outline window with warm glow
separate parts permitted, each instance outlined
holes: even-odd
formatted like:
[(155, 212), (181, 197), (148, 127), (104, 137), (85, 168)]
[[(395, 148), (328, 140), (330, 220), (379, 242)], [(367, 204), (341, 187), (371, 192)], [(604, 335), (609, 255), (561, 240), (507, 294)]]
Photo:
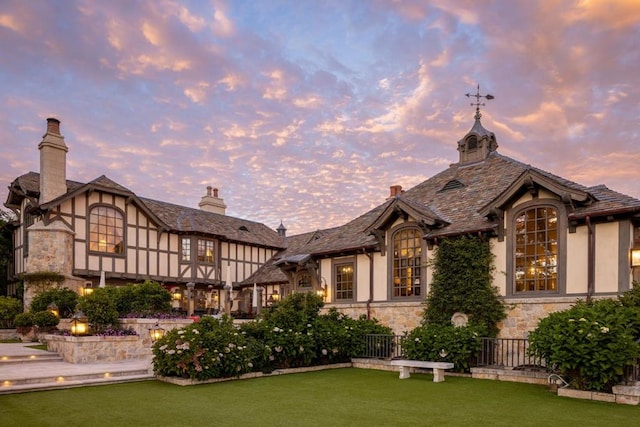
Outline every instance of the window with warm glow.
[(406, 228), (400, 230), (393, 235), (393, 239), (392, 292), (393, 297), (407, 297), (420, 296), (422, 293), (421, 273), (422, 239), (422, 234), (418, 228)]
[(187, 262), (191, 261), (191, 238), (187, 237), (183, 237), (181, 241), (180, 261)]
[(335, 266), (335, 300), (352, 300), (354, 297), (354, 263), (347, 263), (345, 264), (340, 264)]
[(551, 207), (537, 207), (525, 211), (515, 217), (515, 289), (517, 293), (548, 291), (558, 291), (558, 217), (557, 210)]
[(198, 262), (209, 263), (214, 263), (214, 241), (208, 240), (198, 239), (197, 256)]
[(114, 254), (124, 254), (124, 218), (121, 212), (115, 208), (103, 206), (99, 206), (91, 209), (89, 219), (89, 245), (90, 251)]

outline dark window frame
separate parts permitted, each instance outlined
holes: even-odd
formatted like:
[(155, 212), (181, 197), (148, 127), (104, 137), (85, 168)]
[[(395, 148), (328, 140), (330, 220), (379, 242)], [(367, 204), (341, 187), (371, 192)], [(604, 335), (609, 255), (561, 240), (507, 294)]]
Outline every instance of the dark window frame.
[[(352, 302), (356, 300), (357, 277), (356, 272), (356, 264), (355, 259), (352, 258), (348, 259), (334, 260), (332, 267), (332, 276), (333, 288), (332, 297), (333, 301), (340, 303)], [(352, 271), (339, 271), (339, 269), (343, 269), (348, 267)], [(348, 287), (350, 283), (350, 289), (342, 289), (343, 286)]]
[[(426, 268), (425, 263), (426, 249), (422, 231), (415, 223), (403, 224), (391, 231), (390, 236), (390, 248), (388, 264), (388, 284), (388, 294), (390, 300), (420, 300), (425, 298), (426, 281)], [(402, 243), (403, 240), (407, 242), (405, 247)], [(414, 235), (409, 237), (407, 233), (411, 233)], [(403, 255), (403, 249), (407, 250)], [(416, 248), (419, 253), (415, 254)], [(414, 243), (410, 246), (410, 241)]]
[[(127, 229), (126, 216), (122, 210), (112, 205), (99, 203), (92, 205), (88, 208), (87, 229), (87, 244), (89, 253), (109, 256), (126, 257), (126, 231)], [(108, 221), (114, 221), (116, 224), (109, 224)], [(115, 215), (107, 215), (112, 211)], [(113, 247), (113, 252), (107, 249)], [(110, 228), (115, 231), (109, 233)], [(122, 233), (118, 237), (118, 230)], [(94, 218), (97, 218), (97, 222), (94, 222)], [(103, 212), (93, 213), (102, 210)], [(97, 239), (93, 238), (97, 234)], [(92, 247), (96, 244), (97, 248)], [(98, 230), (94, 231), (97, 226)], [(104, 245), (105, 249), (101, 249)]]
[[(565, 205), (559, 201), (551, 199), (534, 199), (516, 206), (510, 210), (507, 216), (507, 272), (506, 297), (515, 298), (532, 298), (548, 296), (566, 296), (567, 238), (568, 224)], [(556, 289), (552, 290), (528, 290), (518, 291), (516, 270), (517, 266), (517, 256), (516, 251), (518, 246), (516, 233), (517, 219), (527, 212), (536, 209), (543, 209), (550, 208), (556, 211), (557, 250), (556, 263), (557, 272), (556, 273)], [(528, 243), (530, 246), (536, 243)]]

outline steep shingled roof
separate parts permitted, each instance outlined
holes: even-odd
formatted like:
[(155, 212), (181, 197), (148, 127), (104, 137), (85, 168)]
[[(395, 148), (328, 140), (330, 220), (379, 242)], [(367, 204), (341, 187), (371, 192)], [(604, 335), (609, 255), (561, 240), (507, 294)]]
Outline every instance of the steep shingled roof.
[[(321, 256), (351, 252), (361, 249), (377, 250), (377, 242), (368, 230), (396, 198), (428, 215), (441, 219), (447, 223), (442, 227), (433, 229), (426, 237), (438, 237), (462, 234), (493, 229), (496, 224), (479, 212), (506, 191), (512, 184), (529, 171), (533, 171), (561, 187), (580, 192), (588, 193), (591, 198), (588, 204), (576, 206), (570, 217), (579, 218), (589, 215), (594, 216), (616, 213), (629, 213), (640, 212), (640, 200), (613, 191), (602, 185), (589, 188), (569, 180), (502, 155), (494, 151), (485, 160), (467, 164), (455, 164), (394, 198), (386, 201), (372, 210), (342, 226), (329, 229), (316, 234), (319, 238), (309, 240), (309, 233), (288, 238), (288, 243), (294, 240), (299, 243), (278, 254), (278, 258), (301, 254), (308, 254), (316, 257)], [(458, 181), (463, 185), (447, 186), (451, 181)], [(258, 270), (256, 277), (263, 273)], [(269, 275), (278, 276), (274, 271)]]
[[(169, 230), (183, 234), (192, 233), (210, 236), (225, 240), (251, 244), (277, 249), (281, 249), (285, 247), (282, 237), (278, 235), (276, 231), (260, 223), (164, 202), (135, 196), (133, 192), (103, 175), (86, 184), (67, 180), (67, 193), (43, 205), (52, 206), (77, 192), (81, 192), (84, 188), (97, 187), (102, 190), (124, 195), (131, 195), (141, 202), (151, 215), (160, 220)], [(39, 193), (40, 179), (39, 173), (30, 172), (19, 177), (11, 184), (11, 188), (16, 191), (10, 191), (6, 206), (20, 207), (20, 202), (18, 198), (28, 196), (36, 198)], [(16, 196), (17, 192), (23, 195)]]

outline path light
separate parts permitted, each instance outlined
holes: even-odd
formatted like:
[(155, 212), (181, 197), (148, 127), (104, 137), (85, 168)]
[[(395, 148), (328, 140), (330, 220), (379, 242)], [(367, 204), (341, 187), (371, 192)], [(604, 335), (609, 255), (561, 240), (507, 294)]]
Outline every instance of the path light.
[(149, 332), (152, 343), (154, 343), (159, 340), (163, 337), (165, 333), (165, 329), (160, 326), (158, 321), (157, 321), (153, 327), (149, 329)]
[(58, 306), (54, 303), (56, 302), (51, 302), (47, 307), (47, 311), (53, 314), (57, 317), (59, 317), (59, 311)]
[(71, 319), (71, 331), (72, 335), (76, 336), (85, 335), (88, 331), (88, 319), (86, 315), (81, 311), (77, 311)]

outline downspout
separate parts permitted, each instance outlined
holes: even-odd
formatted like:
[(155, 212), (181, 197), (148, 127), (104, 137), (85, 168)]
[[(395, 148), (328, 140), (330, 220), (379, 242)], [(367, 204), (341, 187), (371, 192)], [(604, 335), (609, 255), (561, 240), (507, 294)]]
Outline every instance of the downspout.
[(588, 241), (587, 268), (588, 272), (587, 283), (587, 301), (590, 301), (592, 297), (595, 292), (595, 238), (594, 227), (590, 220), (590, 216), (585, 216), (585, 222), (588, 228)]
[(366, 304), (367, 320), (371, 320), (371, 304), (373, 296), (374, 285), (373, 276), (374, 267), (373, 262), (373, 254), (369, 253), (363, 248), (363, 252), (369, 259), (369, 297)]

